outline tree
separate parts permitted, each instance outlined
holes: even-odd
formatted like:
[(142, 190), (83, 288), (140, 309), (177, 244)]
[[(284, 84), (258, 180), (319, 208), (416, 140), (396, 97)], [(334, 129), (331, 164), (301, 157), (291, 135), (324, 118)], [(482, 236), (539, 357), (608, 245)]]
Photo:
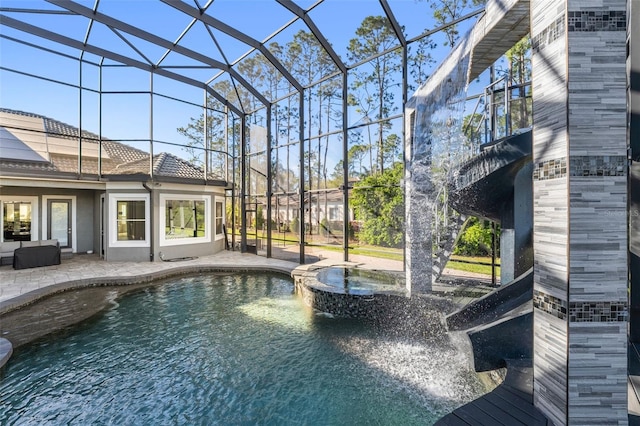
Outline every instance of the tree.
[[(439, 26), (441, 26), (453, 21), (463, 16), (463, 13), (470, 12), (469, 7), (483, 5), (486, 0), (436, 0), (430, 3), (430, 6), (433, 10), (433, 16)], [(447, 40), (444, 45), (448, 45), (453, 48), (459, 38), (459, 32), (457, 28), (457, 24), (448, 27), (443, 30), (446, 36)]]
[[(288, 55), (292, 60), (292, 74), (301, 82), (308, 84), (336, 69), (335, 65), (324, 49), (312, 33), (302, 30), (294, 35), (293, 41), (287, 44)], [(316, 86), (316, 91), (309, 89), (305, 90), (307, 111), (305, 116), (306, 122), (308, 145), (306, 162), (307, 170), (308, 188), (313, 190), (313, 178), (316, 177), (316, 184), (319, 180), (319, 174), (313, 173), (318, 169), (313, 168), (313, 161), (318, 160), (319, 150), (315, 152), (312, 144), (313, 128), (314, 124), (318, 129), (318, 135), (322, 130), (322, 111), (323, 102), (326, 98), (326, 93), (322, 93), (321, 88)], [(319, 104), (314, 115), (313, 104), (314, 97)]]
[(436, 48), (437, 44), (428, 36), (422, 38), (415, 43), (409, 46), (408, 58), (407, 59), (409, 71), (409, 75), (412, 77), (413, 83), (408, 85), (409, 91), (413, 91), (425, 83), (429, 75), (428, 71), (432, 65), (436, 63), (430, 52)]
[[(377, 57), (353, 72), (355, 79), (352, 84), (353, 93), (349, 95), (348, 103), (353, 106), (369, 120), (381, 120), (377, 125), (376, 158), (375, 166), (371, 163), (370, 168), (378, 173), (384, 173), (385, 165), (385, 159), (384, 140), (385, 134), (391, 126), (389, 121), (382, 120), (398, 110), (394, 103), (394, 94), (391, 88), (399, 84), (394, 78), (399, 72), (401, 68), (401, 49), (399, 48)], [(398, 40), (387, 18), (380, 16), (367, 16), (356, 31), (356, 38), (350, 40), (348, 48), (348, 59), (353, 62), (362, 61), (398, 45)], [(373, 143), (369, 137), (370, 152), (373, 150)]]
[[(305, 117), (307, 146), (304, 155), (304, 162), (306, 169), (304, 187), (309, 190), (320, 189), (322, 181), (326, 185), (327, 176), (326, 161), (328, 146), (322, 155), (321, 138), (316, 136), (323, 134), (323, 125), (329, 126), (329, 121), (331, 117), (332, 100), (338, 92), (336, 82), (328, 81), (304, 90), (306, 111)], [(293, 40), (287, 44), (287, 56), (291, 58), (292, 74), (303, 84), (309, 84), (332, 72), (336, 71), (336, 67), (331, 58), (313, 34), (302, 30), (295, 34)], [(319, 205), (320, 201), (316, 196), (317, 211), (320, 211)], [(314, 128), (318, 130), (314, 136)], [(326, 124), (322, 117), (326, 117)]]
[(351, 201), (357, 217), (364, 222), (359, 237), (365, 243), (389, 247), (401, 247), (404, 240), (404, 210), (403, 191), (400, 182), (404, 174), (403, 164), (397, 161), (392, 167), (387, 169), (382, 173), (369, 175), (354, 185), (353, 194)]
[(471, 154), (475, 154), (483, 142), (484, 126), (484, 114), (474, 113), (464, 116), (462, 126), (462, 131), (465, 137), (465, 141), (468, 145), (467, 149), (471, 150)]
[[(531, 125), (532, 107), (532, 101), (530, 96), (527, 96), (526, 85), (531, 79), (531, 46), (530, 37), (527, 35), (510, 49), (506, 53), (508, 68), (508, 78), (510, 78), (513, 84), (517, 85), (518, 100), (515, 108), (511, 107), (511, 126), (513, 129), (529, 127)], [(511, 101), (512, 105), (516, 102)]]
[[(204, 165), (204, 155), (205, 149), (209, 150), (209, 162), (207, 166), (209, 173), (213, 173), (222, 179), (228, 179), (228, 170), (224, 170), (229, 159), (226, 154), (231, 152), (235, 143), (236, 152), (240, 152), (236, 136), (240, 134), (240, 121), (236, 119), (235, 126), (232, 119), (227, 120), (224, 104), (209, 95), (207, 101), (207, 142), (204, 141), (204, 112), (197, 118), (192, 117), (186, 126), (177, 128), (177, 132), (187, 139), (184, 150), (189, 154), (188, 161), (200, 165)], [(212, 88), (232, 102), (243, 96), (247, 91), (237, 90), (227, 81), (222, 81), (215, 84)], [(231, 144), (228, 143), (226, 135), (230, 135)]]
[(484, 220), (480, 220), (476, 217), (471, 217), (467, 223), (467, 225), (461, 234), (457, 244), (454, 250), (454, 254), (470, 256), (482, 256), (491, 255), (492, 247), (492, 235), (493, 231), (489, 221)]

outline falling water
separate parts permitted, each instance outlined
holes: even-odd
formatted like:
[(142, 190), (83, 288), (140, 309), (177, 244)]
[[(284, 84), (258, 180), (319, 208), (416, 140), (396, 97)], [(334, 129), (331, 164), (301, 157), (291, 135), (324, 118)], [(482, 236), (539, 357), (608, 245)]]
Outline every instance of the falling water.
[(448, 195), (447, 184), (456, 166), (469, 157), (471, 152), (467, 138), (462, 134), (462, 121), (467, 90), (467, 78), (469, 63), (471, 42), (469, 32), (429, 79), (415, 94), (415, 116), (413, 124), (413, 145), (408, 149), (410, 165), (407, 169), (407, 281), (413, 291), (429, 291), (435, 273), (440, 271), (438, 265), (434, 265), (433, 255), (437, 258), (444, 251), (449, 253), (461, 221), (460, 215), (448, 206)]

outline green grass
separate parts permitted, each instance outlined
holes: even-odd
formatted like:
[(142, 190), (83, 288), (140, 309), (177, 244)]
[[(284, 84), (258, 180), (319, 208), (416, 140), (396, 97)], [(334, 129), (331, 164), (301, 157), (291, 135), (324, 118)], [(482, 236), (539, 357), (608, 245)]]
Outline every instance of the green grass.
[[(451, 260), (447, 263), (447, 267), (454, 270), (462, 271), (487, 275), (491, 275), (491, 266), (485, 265), (470, 264), (466, 263), (459, 262)], [(499, 276), (500, 272), (500, 267), (496, 267), (496, 275)]]
[(401, 249), (398, 253), (397, 249), (389, 249), (385, 250), (382, 248), (375, 248), (375, 249), (363, 247), (353, 247), (348, 251), (352, 254), (362, 255), (392, 260), (403, 261), (403, 255)]
[[(448, 268), (456, 270), (487, 275), (491, 275), (492, 271), (491, 265), (491, 257), (487, 256), (478, 257), (466, 256), (452, 255), (450, 260), (447, 265)], [(499, 258), (495, 260), (497, 265), (496, 270), (496, 275), (499, 276), (500, 272), (500, 260)], [(489, 265), (482, 265), (457, 261), (455, 260), (460, 260), (468, 262), (476, 262), (488, 264)]]
[[(450, 260), (460, 260), (465, 261), (491, 264), (491, 256), (468, 256), (456, 255), (452, 255)], [(500, 266), (500, 258), (496, 258), (496, 264)]]
[[(452, 255), (451, 260), (447, 263), (447, 267), (454, 270), (491, 275), (491, 257), (487, 256), (480, 257)], [(353, 245), (349, 247), (349, 254), (360, 255), (399, 261), (403, 261), (403, 250), (401, 249), (367, 245)], [(314, 244), (313, 242), (306, 240), (311, 247), (316, 247), (322, 250), (337, 252), (342, 252), (343, 248), (341, 244), (337, 245)], [(299, 241), (296, 234), (287, 232), (284, 239), (286, 243), (290, 243), (297, 244)], [(281, 241), (282, 233), (273, 233), (274, 241)], [(496, 259), (496, 276), (500, 275), (499, 259)], [(260, 229), (257, 233), (259, 238), (266, 238), (265, 234)], [(460, 261), (485, 263), (489, 265), (483, 265), (461, 262)], [(248, 238), (255, 238), (250, 231)], [(324, 238), (320, 241), (325, 242), (324, 237), (314, 236), (316, 238)], [(235, 234), (239, 237), (241, 235)]]

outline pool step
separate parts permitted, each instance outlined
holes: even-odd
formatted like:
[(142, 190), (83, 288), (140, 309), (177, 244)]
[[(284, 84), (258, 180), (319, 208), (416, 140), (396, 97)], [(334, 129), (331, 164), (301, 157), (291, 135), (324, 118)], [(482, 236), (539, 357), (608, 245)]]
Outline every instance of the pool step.
[(4, 366), (10, 358), (12, 354), (13, 351), (13, 347), (10, 341), (4, 338), (0, 338), (0, 368)]

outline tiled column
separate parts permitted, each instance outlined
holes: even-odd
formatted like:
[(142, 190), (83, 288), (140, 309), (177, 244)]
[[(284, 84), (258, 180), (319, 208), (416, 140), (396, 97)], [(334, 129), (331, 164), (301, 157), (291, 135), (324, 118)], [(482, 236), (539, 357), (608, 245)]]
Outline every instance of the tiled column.
[(626, 5), (625, 0), (531, 0), (531, 25), (533, 62), (534, 127), (533, 131), (534, 269), (534, 402), (555, 424), (627, 424), (626, 332), (627, 304), (627, 202), (625, 61)]
[[(628, 46), (627, 64), (628, 68), (628, 84), (629, 132), (628, 136), (631, 156), (632, 160), (629, 179), (630, 191), (629, 209), (630, 232), (629, 238), (630, 262), (630, 274), (631, 278), (630, 289), (630, 328), (629, 333), (631, 342), (640, 343), (640, 43), (638, 39), (640, 28), (640, 0), (633, 0), (628, 2), (629, 26), (627, 34)], [(640, 375), (640, 370), (630, 372), (635, 375)], [(631, 44), (634, 37), (635, 44)]]

